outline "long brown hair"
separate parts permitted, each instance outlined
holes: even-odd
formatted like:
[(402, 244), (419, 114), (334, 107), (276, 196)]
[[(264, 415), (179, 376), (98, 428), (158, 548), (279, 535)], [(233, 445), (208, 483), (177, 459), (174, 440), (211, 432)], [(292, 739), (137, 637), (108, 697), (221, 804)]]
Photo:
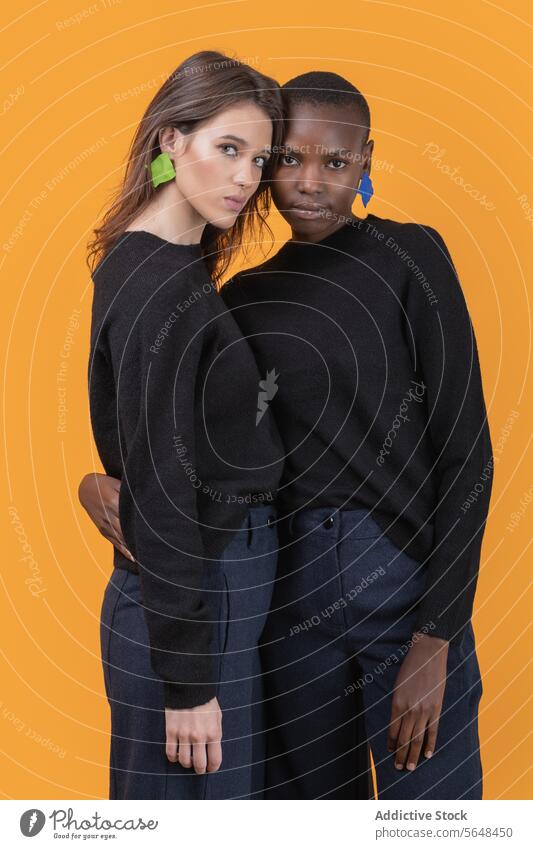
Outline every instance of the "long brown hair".
[(208, 223), (204, 229), (201, 242), (202, 251), (209, 271), (216, 283), (220, 282), (232, 259), (234, 252), (251, 238), (258, 228), (258, 239), (266, 228), (271, 235), (266, 219), (270, 206), (269, 184), (276, 162), (284, 131), (284, 109), (278, 82), (249, 66), (215, 51), (201, 51), (184, 60), (163, 84), (147, 107), (135, 134), (128, 153), (123, 181), (88, 245), (87, 264), (92, 271), (128, 226), (152, 200), (158, 189), (153, 187), (147, 167), (161, 151), (159, 145), (159, 131), (166, 126), (174, 126), (184, 133), (191, 132), (198, 123), (241, 101), (252, 101), (267, 113), (273, 124), (273, 154), (263, 172), (259, 187), (243, 209), (231, 228), (224, 231)]

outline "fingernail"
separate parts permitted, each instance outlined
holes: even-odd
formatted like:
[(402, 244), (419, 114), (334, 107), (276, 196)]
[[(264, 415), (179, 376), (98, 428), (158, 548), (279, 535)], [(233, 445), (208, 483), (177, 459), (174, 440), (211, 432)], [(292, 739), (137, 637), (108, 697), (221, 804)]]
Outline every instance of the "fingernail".
[(397, 762), (395, 765), (396, 769), (401, 770), (403, 769), (403, 764)]
[(425, 756), (428, 758), (429, 758), (433, 755), (433, 751), (432, 750), (428, 750), (425, 752)]
[(411, 762), (407, 764), (407, 769), (411, 771), (415, 769), (415, 764)]

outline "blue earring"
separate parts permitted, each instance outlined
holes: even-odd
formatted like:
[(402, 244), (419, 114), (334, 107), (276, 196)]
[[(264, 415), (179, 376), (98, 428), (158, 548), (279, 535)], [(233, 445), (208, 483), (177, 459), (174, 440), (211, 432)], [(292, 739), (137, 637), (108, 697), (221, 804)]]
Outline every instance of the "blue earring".
[(356, 193), (361, 194), (363, 204), (365, 208), (368, 204), (371, 198), (374, 193), (372, 182), (369, 175), (367, 171), (365, 170)]

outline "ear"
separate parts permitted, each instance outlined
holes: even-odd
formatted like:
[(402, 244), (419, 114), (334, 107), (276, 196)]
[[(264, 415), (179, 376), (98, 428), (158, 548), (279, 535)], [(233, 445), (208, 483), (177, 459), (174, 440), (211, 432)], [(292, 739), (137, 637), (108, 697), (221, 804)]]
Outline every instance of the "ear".
[(363, 150), (364, 150), (362, 157), (362, 171), (367, 171), (369, 176), (371, 171), (372, 156), (374, 144), (374, 140), (369, 140), (364, 146)]
[(169, 154), (171, 158), (177, 157), (184, 152), (186, 144), (186, 136), (175, 127), (165, 127), (159, 131), (159, 144), (161, 151)]

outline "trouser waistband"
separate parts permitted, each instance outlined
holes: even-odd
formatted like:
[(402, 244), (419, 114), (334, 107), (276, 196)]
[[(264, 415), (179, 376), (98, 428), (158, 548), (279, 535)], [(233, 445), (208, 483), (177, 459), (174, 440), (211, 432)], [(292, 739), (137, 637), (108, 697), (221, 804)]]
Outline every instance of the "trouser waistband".
[(363, 508), (344, 510), (333, 507), (318, 507), (320, 508), (302, 509), (298, 510), (289, 515), (283, 516), (279, 521), (279, 527), (291, 536), (298, 536), (318, 529), (330, 531), (332, 536), (341, 535), (348, 532), (352, 538), (364, 538), (379, 535), (383, 532), (372, 515), (372, 511)]

